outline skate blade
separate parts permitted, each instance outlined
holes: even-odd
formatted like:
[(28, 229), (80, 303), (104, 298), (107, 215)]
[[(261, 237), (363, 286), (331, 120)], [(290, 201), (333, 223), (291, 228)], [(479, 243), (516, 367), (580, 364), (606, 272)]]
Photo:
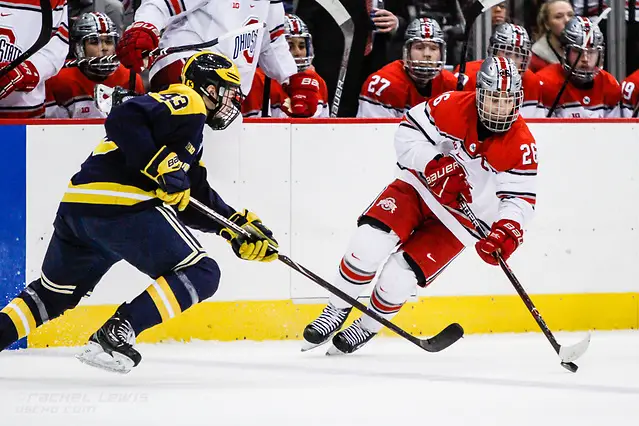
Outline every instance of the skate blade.
[(332, 336), (330, 336), (325, 341), (318, 344), (312, 343), (305, 340), (303, 340), (301, 351), (301, 352), (305, 352), (323, 345), (329, 342), (330, 341)]
[(327, 351), (326, 354), (328, 356), (337, 356), (346, 355), (346, 353), (341, 351), (338, 349), (333, 345), (331, 345)]
[(114, 352), (110, 355), (103, 351), (102, 347), (98, 344), (90, 341), (83, 349), (82, 353), (76, 354), (76, 358), (81, 362), (87, 365), (107, 371), (122, 374), (128, 374), (134, 366), (133, 360), (121, 354)]

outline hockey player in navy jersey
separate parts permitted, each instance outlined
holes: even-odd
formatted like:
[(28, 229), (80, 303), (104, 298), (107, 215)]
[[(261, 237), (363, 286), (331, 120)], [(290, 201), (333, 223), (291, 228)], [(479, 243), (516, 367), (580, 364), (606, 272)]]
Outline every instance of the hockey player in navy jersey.
[[(123, 259), (152, 278), (152, 284), (129, 303), (123, 303), (106, 323), (92, 335), (78, 358), (87, 364), (124, 374), (140, 363), (141, 357), (133, 345), (139, 333), (177, 315), (217, 292), (221, 270), (186, 227), (219, 234), (229, 241), (235, 253), (243, 259), (267, 262), (277, 259), (277, 253), (268, 248), (269, 243), (277, 248), (277, 242), (255, 214), (246, 210), (236, 212), (207, 184), (206, 169), (200, 164), (204, 124), (216, 130), (225, 129), (240, 113), (240, 77), (237, 67), (223, 55), (203, 51), (187, 60), (182, 72), (182, 84), (171, 85), (167, 90), (133, 98), (113, 108), (105, 123), (106, 135), (71, 180), (60, 204), (54, 223), (54, 232), (44, 259), (40, 278), (32, 282), (0, 312), (0, 351), (37, 327), (76, 306), (82, 297), (92, 290), (113, 264)], [(221, 227), (188, 206), (191, 195), (254, 235), (246, 239), (229, 229)]]

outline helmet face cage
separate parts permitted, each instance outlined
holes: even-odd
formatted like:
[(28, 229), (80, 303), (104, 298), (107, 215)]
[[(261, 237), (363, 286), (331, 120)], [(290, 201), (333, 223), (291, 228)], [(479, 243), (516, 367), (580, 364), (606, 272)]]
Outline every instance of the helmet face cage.
[[(105, 38), (111, 42), (114, 47), (118, 44), (119, 35), (115, 26), (111, 19), (105, 14), (98, 12), (90, 12), (82, 15), (75, 21), (70, 32), (70, 38), (72, 43), (75, 56), (79, 59), (89, 58), (86, 51), (86, 43), (91, 42), (97, 44), (100, 51), (102, 42)], [(86, 73), (102, 78), (106, 77), (113, 73), (119, 66), (119, 61), (115, 60), (111, 62), (88, 64), (83, 66), (82, 70)]]
[(311, 66), (314, 56), (314, 52), (312, 40), (312, 37), (306, 25), (298, 16), (291, 14), (286, 14), (284, 26), (285, 30), (285, 37), (287, 41), (298, 38), (304, 39), (306, 51), (306, 56), (294, 58), (299, 72), (301, 72), (307, 69)]
[[(214, 105), (214, 109), (208, 109), (206, 123), (214, 130), (222, 130), (228, 127), (231, 123), (240, 113), (242, 94), (240, 86), (240, 76), (236, 65), (223, 55), (211, 52), (201, 52), (192, 56), (186, 63), (182, 72), (182, 83), (194, 89)], [(213, 97), (207, 88), (211, 85), (215, 86), (217, 97)]]
[(513, 59), (518, 67), (520, 74), (524, 73), (528, 67), (531, 55), (531, 42), (527, 32), (524, 27), (508, 23), (504, 23), (497, 26), (490, 38), (488, 52), (489, 56), (501, 56)]
[[(403, 58), (404, 68), (413, 80), (420, 85), (424, 85), (437, 76), (442, 70), (446, 60), (446, 45), (443, 33), (438, 23), (434, 19), (428, 18), (418, 18), (411, 22), (406, 31), (405, 36), (405, 42), (403, 48)], [(438, 61), (415, 60), (411, 56), (411, 52), (413, 45), (417, 42), (428, 42), (438, 44), (440, 52), (440, 57)]]
[[(207, 124), (214, 130), (223, 130), (229, 126), (238, 116), (240, 114), (241, 102), (242, 97), (240, 88), (231, 86), (225, 84), (221, 84), (215, 87), (218, 87), (218, 94), (215, 108), (208, 113), (207, 118)], [(210, 95), (207, 91), (207, 96), (211, 99)]]
[(484, 126), (489, 130), (495, 132), (506, 132), (518, 118), (520, 108), (523, 102), (522, 80), (516, 65), (512, 59), (500, 57), (490, 57), (483, 62), (477, 75), (476, 94), (476, 104), (479, 118)]
[[(561, 44), (564, 48), (565, 57), (566, 59), (563, 63), (564, 69), (568, 72), (572, 71), (571, 80), (578, 83), (587, 83), (592, 81), (599, 72), (603, 64), (604, 49), (605, 45), (603, 35), (598, 26), (593, 25), (589, 18), (574, 16), (566, 25), (560, 37)], [(575, 60), (579, 57), (581, 59), (585, 55), (588, 59), (588, 65), (585, 69), (580, 67), (581, 60), (575, 64)], [(596, 58), (591, 61), (590, 58)]]

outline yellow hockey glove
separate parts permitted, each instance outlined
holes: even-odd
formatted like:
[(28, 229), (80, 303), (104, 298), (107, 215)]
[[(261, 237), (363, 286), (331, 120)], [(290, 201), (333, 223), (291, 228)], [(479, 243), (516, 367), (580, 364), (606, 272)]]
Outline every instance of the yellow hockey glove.
[(174, 152), (170, 152), (166, 146), (163, 146), (154, 156), (142, 172), (142, 173), (156, 182), (159, 187), (155, 192), (156, 196), (169, 205), (177, 205), (179, 211), (183, 211), (188, 205), (190, 198), (190, 181), (187, 174), (188, 168), (188, 164), (183, 163)]
[(246, 237), (229, 228), (224, 228), (220, 231), (220, 235), (229, 241), (235, 254), (242, 259), (247, 260), (265, 262), (270, 262), (276, 260), (278, 256), (277, 252), (278, 244), (273, 237), (272, 231), (262, 224), (258, 216), (245, 209), (243, 211), (237, 212), (231, 216), (230, 220), (250, 233), (251, 237)]

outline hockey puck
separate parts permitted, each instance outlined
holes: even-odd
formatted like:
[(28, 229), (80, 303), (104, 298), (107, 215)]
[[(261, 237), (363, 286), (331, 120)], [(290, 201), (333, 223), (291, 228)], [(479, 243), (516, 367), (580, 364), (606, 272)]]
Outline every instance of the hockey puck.
[(574, 373), (578, 370), (578, 366), (575, 364), (571, 362), (567, 363), (565, 362), (561, 362), (561, 366), (565, 368), (569, 371), (573, 373)]

